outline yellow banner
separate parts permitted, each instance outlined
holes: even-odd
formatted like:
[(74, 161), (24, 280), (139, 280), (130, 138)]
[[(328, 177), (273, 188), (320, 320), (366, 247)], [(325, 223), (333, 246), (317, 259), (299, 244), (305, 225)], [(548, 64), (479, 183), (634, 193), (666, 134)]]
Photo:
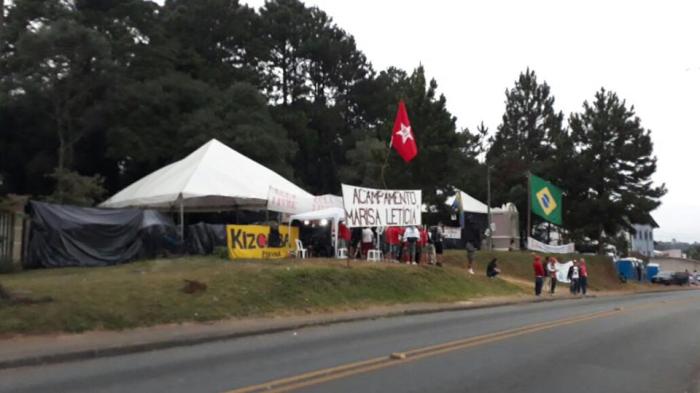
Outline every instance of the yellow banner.
[(271, 227), (263, 225), (227, 225), (227, 241), (230, 259), (255, 259), (284, 258), (289, 256), (291, 250), (295, 249), (295, 242), (299, 237), (299, 227), (291, 227), (291, 236), (289, 236), (288, 227), (284, 225), (280, 225), (277, 234), (271, 232)]

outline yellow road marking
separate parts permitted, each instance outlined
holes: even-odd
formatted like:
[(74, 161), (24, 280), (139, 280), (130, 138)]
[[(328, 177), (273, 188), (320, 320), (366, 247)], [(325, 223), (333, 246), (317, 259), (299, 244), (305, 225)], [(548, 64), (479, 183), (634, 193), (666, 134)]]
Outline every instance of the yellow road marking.
[[(697, 302), (697, 300), (689, 298), (672, 301), (664, 301), (642, 304), (625, 308), (617, 307), (612, 310), (581, 315), (552, 321), (537, 323), (493, 333), (448, 342), (406, 351), (396, 352), (389, 356), (383, 356), (300, 374), (228, 391), (227, 393), (252, 393), (256, 392), (277, 393), (286, 392), (335, 380), (354, 375), (368, 372), (450, 352), (533, 333), (558, 327), (606, 317), (641, 309), (656, 307), (670, 303), (678, 303)], [(399, 353), (403, 356), (393, 356)]]

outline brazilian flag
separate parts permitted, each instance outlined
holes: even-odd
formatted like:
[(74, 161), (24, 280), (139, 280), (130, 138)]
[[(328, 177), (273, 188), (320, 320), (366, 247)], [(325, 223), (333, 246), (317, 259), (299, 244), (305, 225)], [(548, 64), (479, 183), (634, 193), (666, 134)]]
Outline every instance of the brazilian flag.
[(562, 191), (551, 183), (537, 176), (530, 174), (530, 184), (531, 206), (532, 212), (538, 215), (547, 221), (560, 226), (562, 225), (562, 211), (563, 207), (562, 198)]

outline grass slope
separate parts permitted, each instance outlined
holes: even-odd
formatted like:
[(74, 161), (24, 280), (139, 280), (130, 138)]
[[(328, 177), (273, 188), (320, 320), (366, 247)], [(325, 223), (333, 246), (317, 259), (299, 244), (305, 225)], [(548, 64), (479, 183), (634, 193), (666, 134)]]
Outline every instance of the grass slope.
[[(227, 318), (357, 308), (370, 305), (421, 302), (446, 302), (486, 296), (501, 296), (522, 293), (522, 288), (501, 280), (488, 280), (482, 275), (470, 276), (462, 269), (455, 267), (440, 268), (411, 266), (383, 263), (353, 262), (351, 269), (337, 261), (319, 261), (299, 262), (291, 260), (255, 262), (231, 262), (211, 257), (189, 258), (148, 261), (103, 268), (72, 268), (30, 271), (3, 276), (1, 280), (4, 286), (13, 293), (34, 297), (51, 296), (55, 301), (46, 304), (14, 305), (0, 301), (0, 334), (26, 333), (73, 332), (97, 329), (121, 329), (165, 323), (214, 320)], [(197, 294), (185, 294), (182, 290), (185, 278), (207, 284), (207, 290)], [(459, 265), (457, 253), (449, 259)]]
[[(476, 255), (477, 271), (479, 275), (483, 275), (488, 261), (497, 256), (499, 265), (504, 275), (518, 279), (532, 281), (534, 276), (532, 267), (533, 259), (532, 253), (519, 251), (509, 252), (484, 252), (478, 251)], [(555, 255), (560, 262), (565, 262), (573, 259), (585, 257), (589, 274), (588, 285), (591, 290), (623, 290), (630, 289), (630, 285), (621, 284), (617, 277), (613, 263), (608, 257), (587, 255), (572, 254), (568, 255)], [(445, 254), (445, 263), (450, 266), (463, 268), (467, 267), (466, 251), (456, 250), (447, 250)]]

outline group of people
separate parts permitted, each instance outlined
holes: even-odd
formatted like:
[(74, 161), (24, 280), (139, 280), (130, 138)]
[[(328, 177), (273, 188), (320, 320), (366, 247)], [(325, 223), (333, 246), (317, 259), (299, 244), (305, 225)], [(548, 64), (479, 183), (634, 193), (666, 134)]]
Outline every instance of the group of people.
[[(546, 267), (542, 262), (542, 258), (538, 255), (535, 255), (533, 265), (535, 280), (535, 295), (540, 296), (544, 287), (547, 286), (551, 295), (555, 293), (557, 282), (557, 265), (558, 261), (553, 257), (547, 257)], [(578, 295), (579, 293), (585, 296), (587, 294), (588, 272), (585, 258), (578, 260), (574, 260), (568, 270), (567, 274), (567, 278), (570, 284), (569, 288), (571, 295)]]
[[(355, 228), (347, 234), (349, 245), (349, 257), (366, 259), (370, 249), (381, 249), (389, 259), (412, 264), (430, 263), (442, 266), (444, 231), (444, 226), (440, 223), (429, 230), (427, 226), (388, 227), (382, 230), (377, 228)], [(343, 232), (341, 228), (340, 233), (342, 238)]]

